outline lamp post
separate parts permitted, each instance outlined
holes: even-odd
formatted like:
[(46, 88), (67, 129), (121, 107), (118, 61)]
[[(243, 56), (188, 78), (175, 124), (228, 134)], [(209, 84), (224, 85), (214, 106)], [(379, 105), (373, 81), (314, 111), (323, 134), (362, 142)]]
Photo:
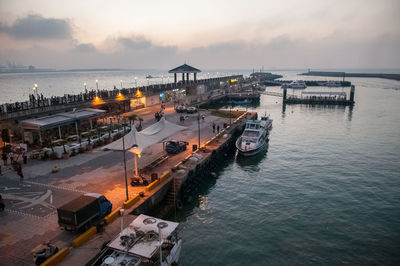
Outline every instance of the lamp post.
[(197, 117), (198, 123), (198, 149), (200, 149), (200, 113), (198, 110), (198, 119)]
[(87, 89), (86, 85), (87, 85), (85, 81), (83, 84), (84, 85), (85, 93), (87, 93)]
[(98, 92), (98, 80), (96, 78), (96, 89)]
[(36, 95), (37, 98), (38, 96), (38, 90), (37, 92), (38, 88), (38, 84), (34, 84), (34, 89), (33, 87), (34, 92)]
[(126, 200), (129, 200), (128, 190), (127, 173), (126, 166), (126, 162), (125, 151), (126, 153), (125, 146), (124, 138), (125, 136), (125, 125), (124, 127), (124, 134), (122, 139), (123, 145), (123, 152), (124, 168), (125, 179), (126, 189)]
[(134, 77), (135, 83), (136, 89), (137, 87), (137, 77)]
[(122, 91), (122, 80), (120, 80), (120, 85)]

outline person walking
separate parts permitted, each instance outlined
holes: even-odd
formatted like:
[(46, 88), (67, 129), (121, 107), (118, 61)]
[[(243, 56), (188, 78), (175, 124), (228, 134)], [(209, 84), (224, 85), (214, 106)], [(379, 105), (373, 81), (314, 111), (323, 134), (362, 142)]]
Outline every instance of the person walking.
[(214, 134), (215, 132), (215, 125), (214, 121), (212, 125), (213, 131)]
[(23, 175), (22, 170), (22, 166), (19, 164), (18, 163), (17, 169), (17, 173), (20, 177), (20, 184), (22, 184), (24, 176)]
[(4, 163), (4, 166), (7, 166), (7, 160), (8, 158), (6, 153), (4, 151), (2, 154), (2, 159)]
[(22, 155), (23, 159), (23, 163), (26, 164), (27, 164), (27, 153), (24, 151)]
[(221, 132), (220, 131), (220, 127), (221, 126), (217, 125), (217, 133)]
[(12, 165), (14, 160), (14, 156), (13, 152), (10, 152), (9, 155), (11, 165)]

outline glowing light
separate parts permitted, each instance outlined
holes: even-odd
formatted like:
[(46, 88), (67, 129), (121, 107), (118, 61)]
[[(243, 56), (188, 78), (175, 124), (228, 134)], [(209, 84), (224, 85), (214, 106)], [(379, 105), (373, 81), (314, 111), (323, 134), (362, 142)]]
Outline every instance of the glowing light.
[(106, 103), (104, 101), (104, 99), (103, 101), (100, 97), (96, 96), (93, 100), (92, 104), (97, 105)]
[(141, 91), (138, 89), (136, 92), (135, 96), (138, 98), (142, 97), (143, 96)]
[(117, 100), (119, 101), (124, 100), (126, 99), (122, 93), (118, 93), (116, 99)]

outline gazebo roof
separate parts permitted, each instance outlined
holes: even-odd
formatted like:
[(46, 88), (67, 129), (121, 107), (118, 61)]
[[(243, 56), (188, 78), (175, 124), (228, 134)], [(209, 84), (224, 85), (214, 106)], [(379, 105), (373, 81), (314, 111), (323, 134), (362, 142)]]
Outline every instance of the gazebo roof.
[(198, 73), (202, 71), (198, 69), (193, 67), (186, 64), (184, 64), (180, 66), (168, 71), (168, 73)]

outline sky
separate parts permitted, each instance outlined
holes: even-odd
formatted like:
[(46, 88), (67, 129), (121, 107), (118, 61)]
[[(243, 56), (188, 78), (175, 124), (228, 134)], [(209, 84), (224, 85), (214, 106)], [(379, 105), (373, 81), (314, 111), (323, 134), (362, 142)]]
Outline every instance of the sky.
[(157, 1), (153, 0), (116, 0), (112, 1), (94, 0), (77, 1), (31, 0), (0, 0), (0, 65), (14, 64), (33, 65), (39, 68), (73, 69), (80, 68), (105, 68), (152, 69), (173, 68), (185, 62), (196, 67), (208, 69), (281, 68), (309, 68), (314, 69), (339, 68), (400, 68), (400, 1), (396, 0), (273, 0), (204, 0), (200, 1), (182, 0)]

